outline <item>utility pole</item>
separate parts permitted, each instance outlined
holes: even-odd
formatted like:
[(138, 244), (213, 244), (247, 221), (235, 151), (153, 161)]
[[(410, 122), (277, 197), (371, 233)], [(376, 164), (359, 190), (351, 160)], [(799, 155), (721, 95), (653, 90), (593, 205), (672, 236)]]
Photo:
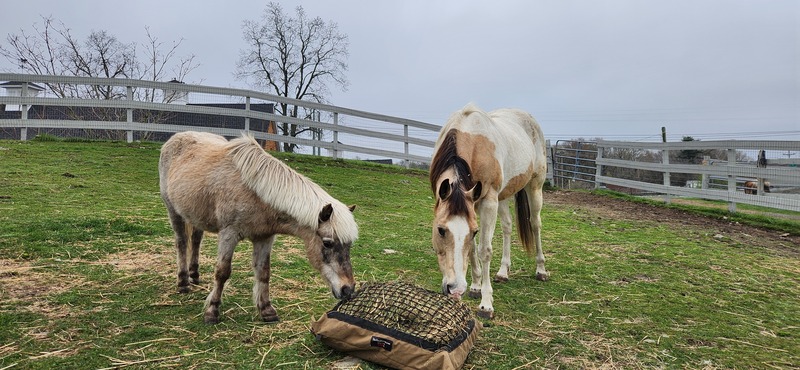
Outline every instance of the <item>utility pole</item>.
[(667, 142), (666, 137), (666, 129), (663, 125), (661, 129), (662, 135), (662, 142), (665, 143)]

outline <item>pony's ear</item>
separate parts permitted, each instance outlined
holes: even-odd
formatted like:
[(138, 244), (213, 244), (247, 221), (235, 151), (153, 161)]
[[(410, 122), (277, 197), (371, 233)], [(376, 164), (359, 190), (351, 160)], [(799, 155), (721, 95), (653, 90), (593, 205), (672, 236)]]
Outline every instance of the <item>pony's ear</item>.
[(352, 205), (348, 206), (348, 207), (351, 213), (354, 212), (354, 211), (356, 207), (356, 205)]
[(333, 210), (333, 208), (331, 204), (326, 204), (328, 205), (324, 206), (319, 215), (319, 222), (327, 222), (330, 218), (332, 214)]
[(472, 198), (473, 201), (477, 201), (481, 197), (482, 193), (482, 183), (478, 181), (470, 191)]
[(440, 185), (438, 192), (438, 195), (440, 199), (445, 200), (450, 195), (451, 189), (450, 183), (449, 179), (444, 179)]

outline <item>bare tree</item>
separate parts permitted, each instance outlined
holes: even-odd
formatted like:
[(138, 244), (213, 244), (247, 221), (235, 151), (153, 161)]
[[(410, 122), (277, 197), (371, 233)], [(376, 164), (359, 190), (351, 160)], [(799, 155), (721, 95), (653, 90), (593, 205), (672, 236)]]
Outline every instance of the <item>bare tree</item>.
[[(32, 24), (32, 31), (21, 30), (7, 35), (5, 43), (0, 44), (0, 54), (23, 72), (35, 74), (114, 78), (125, 78), (161, 81), (171, 78), (182, 81), (198, 66), (193, 55), (179, 59), (176, 54), (182, 40), (166, 44), (150, 33), (149, 28), (145, 27), (147, 41), (140, 44), (133, 42), (126, 43), (104, 30), (93, 31), (81, 42), (65, 24), (50, 17), (42, 17), (42, 22)], [(82, 85), (59, 83), (47, 83), (46, 88), (55, 96), (64, 98), (111, 99), (124, 99), (127, 95), (126, 89), (120, 86)], [(121, 110), (111, 108), (67, 109), (67, 114), (74, 119), (91, 119), (111, 121), (124, 119), (125, 113)], [(133, 88), (133, 98), (140, 101), (157, 102), (167, 102), (174, 97), (154, 88)], [(164, 122), (167, 112), (140, 112), (137, 119), (149, 122)]]
[[(42, 17), (42, 22), (33, 24), (31, 33), (21, 29), (18, 34), (12, 33), (7, 35), (6, 42), (0, 45), (0, 55), (19, 68), (23, 72), (35, 74), (114, 78), (125, 78), (161, 81), (170, 73), (172, 78), (183, 80), (197, 65), (192, 54), (175, 62), (176, 54), (182, 40), (166, 45), (151, 34), (149, 28), (145, 27), (148, 40), (141, 45), (145, 52), (140, 51), (136, 42), (125, 43), (105, 30), (92, 31), (82, 43), (65, 24), (50, 17)], [(48, 84), (48, 89), (58, 97), (72, 97), (106, 99), (119, 99), (126, 95), (124, 89), (107, 86), (78, 86), (62, 84)], [(155, 101), (151, 91), (149, 95), (142, 93), (142, 100)]]
[[(255, 88), (281, 96), (324, 103), (329, 92), (329, 84), (345, 90), (347, 86), (346, 72), (348, 68), (346, 61), (348, 54), (348, 37), (340, 33), (336, 23), (326, 23), (321, 17), (309, 18), (301, 6), (296, 7), (294, 17), (285, 14), (278, 3), (272, 2), (267, 5), (261, 21), (252, 21), (248, 20), (243, 23), (243, 36), (248, 45), (248, 49), (241, 52), (237, 66), (236, 77), (247, 82)], [(281, 115), (307, 119), (314, 116), (314, 112), (309, 110), (300, 111), (302, 107), (283, 103), (276, 105), (276, 112)], [(296, 137), (313, 129), (292, 124), (283, 123), (278, 127), (282, 135)], [(297, 148), (296, 144), (284, 143), (282, 150), (292, 152)]]

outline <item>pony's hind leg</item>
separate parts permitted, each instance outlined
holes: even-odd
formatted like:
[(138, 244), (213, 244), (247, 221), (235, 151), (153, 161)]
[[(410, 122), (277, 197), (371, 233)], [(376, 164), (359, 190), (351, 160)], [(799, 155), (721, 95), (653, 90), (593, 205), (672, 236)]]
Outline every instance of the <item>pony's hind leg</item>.
[(231, 274), (231, 264), (234, 251), (236, 245), (239, 241), (238, 233), (234, 230), (228, 229), (222, 229), (218, 235), (218, 253), (215, 268), (215, 279), (212, 289), (205, 302), (204, 321), (207, 324), (215, 324), (219, 322), (219, 308), (221, 304), (221, 297), (224, 286)]
[(182, 217), (177, 214), (172, 208), (168, 206), (169, 217), (175, 236), (175, 244), (177, 268), (177, 277), (178, 293), (187, 293), (190, 291), (189, 284), (189, 275), (187, 267), (187, 248), (188, 238), (187, 229), (191, 228)]
[(500, 217), (502, 232), (502, 257), (499, 269), (494, 279), (495, 282), (507, 282), (509, 278), (508, 276), (511, 263), (511, 250), (510, 250), (512, 226), (512, 219), (509, 207), (509, 198), (498, 203), (498, 214)]
[(203, 236), (204, 233), (202, 229), (193, 229), (191, 236), (191, 248), (189, 264), (189, 276), (191, 284), (197, 285), (202, 283), (199, 276), (199, 251)]
[(269, 291), (269, 285), (271, 270), (270, 263), (271, 250), (276, 237), (273, 235), (265, 239), (257, 240), (253, 240), (253, 268), (255, 276), (253, 290), (253, 299), (263, 321), (268, 322), (278, 322), (279, 318), (276, 311), (271, 303)]

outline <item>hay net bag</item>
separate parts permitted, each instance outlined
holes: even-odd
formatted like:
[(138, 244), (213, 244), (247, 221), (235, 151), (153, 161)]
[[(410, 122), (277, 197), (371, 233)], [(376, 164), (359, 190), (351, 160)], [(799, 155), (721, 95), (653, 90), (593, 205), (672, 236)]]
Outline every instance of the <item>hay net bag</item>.
[(352, 299), (340, 301), (336, 306), (311, 326), (312, 333), (325, 344), (344, 353), (389, 367), (400, 369), (458, 369), (463, 365), (473, 345), (481, 323), (476, 320), (466, 305), (440, 293), (436, 293), (410, 284), (399, 282), (373, 283), (363, 286)]

